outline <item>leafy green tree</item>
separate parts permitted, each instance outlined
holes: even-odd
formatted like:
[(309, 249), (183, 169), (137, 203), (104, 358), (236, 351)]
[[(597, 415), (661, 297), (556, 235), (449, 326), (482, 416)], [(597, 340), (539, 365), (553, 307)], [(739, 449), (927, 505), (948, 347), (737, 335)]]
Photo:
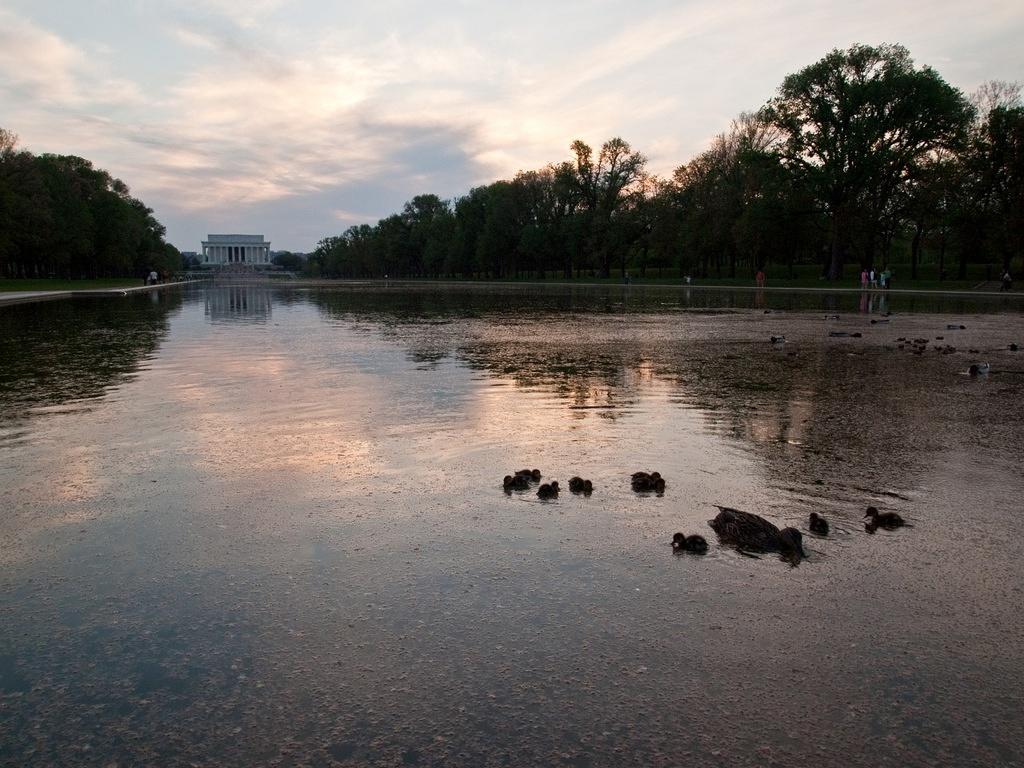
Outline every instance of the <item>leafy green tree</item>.
[(907, 50), (899, 45), (856, 45), (847, 50), (834, 50), (820, 61), (785, 79), (776, 98), (767, 106), (764, 117), (784, 131), (786, 141), (782, 156), (800, 183), (806, 185), (829, 217), (831, 253), (828, 274), (831, 279), (839, 279), (859, 221), (869, 224), (871, 243), (863, 255), (869, 260), (874, 242), (874, 221), (888, 209), (893, 198), (915, 167), (939, 149), (961, 146), (974, 111), (963, 95), (927, 66), (916, 70)]
[(1024, 254), (1024, 108), (998, 106), (990, 112), (984, 126), (977, 150), (983, 170), (981, 181), (990, 213), (990, 229), (995, 252), (999, 255), (1003, 270), (1009, 270), (1014, 257)]
[(164, 242), (165, 230), (145, 205), (131, 196), (127, 185), (80, 157), (48, 154), (37, 156), (16, 149), (17, 140), (13, 133), (0, 128), (0, 277), (87, 277), (138, 274), (142, 268), (175, 271), (180, 267), (180, 254)]
[(284, 251), (275, 255), (272, 260), (273, 264), (280, 267), (285, 270), (296, 272), (301, 271), (304, 265), (302, 256), (288, 251)]
[(610, 276), (612, 262), (621, 246), (612, 231), (613, 220), (641, 191), (647, 158), (638, 152), (634, 152), (626, 140), (616, 137), (604, 142), (595, 160), (592, 148), (581, 140), (574, 141), (571, 146), (575, 159), (576, 182), (580, 206), (589, 229), (588, 250), (595, 256), (604, 277)]

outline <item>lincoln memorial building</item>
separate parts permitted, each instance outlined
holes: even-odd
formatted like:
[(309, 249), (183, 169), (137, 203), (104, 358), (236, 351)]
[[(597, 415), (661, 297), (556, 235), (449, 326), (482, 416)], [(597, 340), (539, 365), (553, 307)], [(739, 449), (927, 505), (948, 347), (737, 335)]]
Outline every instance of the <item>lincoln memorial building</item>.
[(209, 234), (207, 240), (202, 242), (202, 263), (208, 265), (231, 265), (235, 264), (256, 265), (270, 265), (270, 242), (264, 240), (263, 235), (234, 234)]

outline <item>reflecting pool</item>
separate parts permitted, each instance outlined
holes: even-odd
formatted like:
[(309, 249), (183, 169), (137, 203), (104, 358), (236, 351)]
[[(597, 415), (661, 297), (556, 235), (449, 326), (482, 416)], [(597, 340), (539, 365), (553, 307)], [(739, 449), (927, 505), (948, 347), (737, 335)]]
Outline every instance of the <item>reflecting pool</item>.
[[(1024, 538), (1016, 536), (1024, 493), (1024, 351), (1024, 304), (1021, 300), (639, 288), (364, 286), (293, 288), (244, 283), (120, 298), (92, 298), (0, 308), (0, 766), (198, 765), (731, 766), (1021, 765), (1024, 754), (1019, 692), (1024, 686)], [(804, 530), (808, 558), (795, 567), (770, 554), (752, 558), (719, 545), (707, 524), (719, 505), (737, 507)], [(577, 474), (593, 480), (595, 493), (541, 502), (532, 491), (503, 493), (501, 477), (526, 466), (562, 483)], [(913, 527), (868, 535), (861, 519), (868, 504), (901, 514)], [(669, 543), (675, 531), (704, 534), (712, 545), (707, 555), (674, 555)], [(664, 495), (633, 493), (628, 478), (636, 470), (659, 470), (668, 482)], [(828, 538), (806, 533), (811, 510), (831, 521)], [(966, 375), (979, 360), (992, 364), (988, 376)]]

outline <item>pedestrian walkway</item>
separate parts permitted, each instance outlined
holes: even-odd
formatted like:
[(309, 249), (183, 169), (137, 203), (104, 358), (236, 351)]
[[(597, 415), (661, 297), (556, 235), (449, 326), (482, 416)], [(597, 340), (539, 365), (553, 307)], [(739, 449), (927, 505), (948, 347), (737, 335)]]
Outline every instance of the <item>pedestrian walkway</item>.
[(149, 292), (171, 287), (183, 286), (195, 281), (182, 281), (143, 286), (133, 286), (116, 288), (52, 291), (0, 291), (0, 306), (78, 297), (126, 296), (131, 293)]

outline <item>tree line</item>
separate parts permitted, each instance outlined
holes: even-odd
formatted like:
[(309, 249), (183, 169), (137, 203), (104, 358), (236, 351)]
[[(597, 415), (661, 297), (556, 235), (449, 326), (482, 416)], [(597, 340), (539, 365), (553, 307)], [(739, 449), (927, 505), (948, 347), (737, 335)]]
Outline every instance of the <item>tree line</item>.
[(306, 263), (309, 274), (330, 277), (448, 277), (505, 279), (521, 277), (647, 275), (668, 270), (679, 275), (734, 277), (767, 268), (792, 274), (795, 265), (816, 265), (824, 277), (840, 279), (846, 270), (906, 262), (914, 279), (925, 262), (937, 276), (966, 278), (969, 262), (1011, 269), (1024, 252), (1024, 112), (1018, 84), (989, 82), (969, 98), (943, 80), (932, 67), (916, 67), (907, 50), (899, 45), (858, 45), (835, 51), (784, 80), (775, 96), (758, 111), (742, 114), (699, 155), (662, 180), (647, 171), (647, 159), (621, 138), (610, 139), (596, 150), (579, 140), (572, 142), (570, 159), (473, 189), (452, 201), (428, 193), (414, 197), (398, 213), (321, 240)]
[(11, 132), (0, 128), (0, 278), (92, 278), (143, 274), (151, 271), (172, 272), (182, 268), (179, 250), (164, 241), (165, 229), (145, 204), (132, 196), (126, 184), (83, 158), (67, 155), (44, 154), (38, 155), (17, 148), (17, 137)]

